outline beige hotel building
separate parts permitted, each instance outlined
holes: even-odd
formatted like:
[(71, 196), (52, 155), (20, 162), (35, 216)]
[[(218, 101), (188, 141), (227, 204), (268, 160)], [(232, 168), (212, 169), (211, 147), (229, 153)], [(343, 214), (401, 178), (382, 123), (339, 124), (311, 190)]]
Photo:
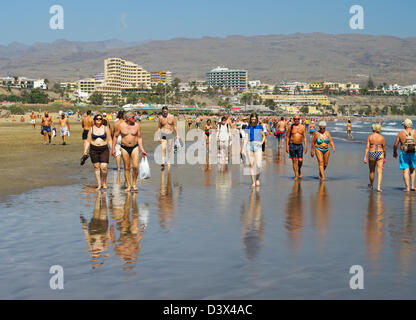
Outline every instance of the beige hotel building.
[(110, 103), (112, 96), (116, 95), (121, 98), (122, 89), (130, 89), (135, 88), (142, 89), (151, 87), (151, 74), (145, 70), (140, 66), (132, 62), (117, 58), (104, 59), (104, 82), (100, 85), (96, 87), (96, 91), (102, 94), (104, 98), (104, 103)]

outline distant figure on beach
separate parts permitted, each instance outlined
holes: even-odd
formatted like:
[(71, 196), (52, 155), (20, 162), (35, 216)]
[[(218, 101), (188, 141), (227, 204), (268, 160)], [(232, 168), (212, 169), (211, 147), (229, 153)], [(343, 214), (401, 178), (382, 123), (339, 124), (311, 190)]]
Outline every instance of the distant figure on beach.
[(114, 138), (114, 134), (116, 129), (120, 124), (124, 122), (124, 111), (120, 110), (122, 111), (118, 111), (118, 113), (111, 130), (112, 136), (112, 138), (116, 140), (115, 149), (115, 156), (116, 160), (117, 170), (119, 173), (121, 170), (121, 135), (119, 135), (117, 139)]
[(162, 115), (159, 116), (158, 128), (159, 132), (159, 140), (157, 140), (161, 143), (162, 151), (162, 160), (161, 169), (163, 170), (165, 166), (166, 158), (166, 153), (168, 158), (168, 168), (170, 168), (172, 161), (172, 153), (174, 145), (175, 137), (178, 138), (178, 133), (177, 129), (176, 120), (174, 116), (168, 112), (168, 107), (164, 106), (162, 109)]
[(199, 129), (202, 121), (202, 117), (198, 116), (197, 117), (195, 121), (195, 125), (196, 129)]
[(293, 119), (294, 123), (290, 127), (286, 141), (286, 151), (290, 156), (292, 160), (293, 168), (295, 176), (295, 180), (302, 177), (301, 169), (303, 161), (303, 154), (307, 152), (307, 146), (306, 131), (304, 126), (300, 124), (300, 115), (295, 115)]
[(81, 123), (83, 129), (82, 138), (84, 142), (84, 150), (87, 143), (88, 133), (93, 125), (94, 125), (94, 122), (91, 116), (91, 110), (88, 110), (85, 117), (83, 118)]
[(66, 145), (66, 137), (70, 135), (70, 127), (68, 118), (65, 117), (65, 113), (62, 113), (61, 116), (60, 120), (59, 118), (60, 131), (60, 135), (62, 138), (62, 145)]
[[(415, 191), (415, 178), (416, 156), (415, 152), (416, 146), (416, 132), (412, 128), (413, 124), (410, 119), (405, 119), (402, 123), (405, 129), (399, 133), (396, 138), (393, 150), (393, 157), (397, 159), (397, 149), (400, 142), (400, 150), (401, 148), (399, 159), (400, 163), (400, 167), (403, 171), (403, 176), (406, 187), (406, 191), (409, 192), (410, 190)], [(410, 176), (410, 186), (409, 188), (409, 174)]]
[(210, 131), (215, 128), (212, 124), (211, 119), (208, 119), (206, 122), (205, 127), (204, 125), (204, 130), (206, 137), (206, 144), (208, 148), (209, 142), (210, 137), (209, 139), (209, 137), (211, 132)]
[(277, 123), (275, 131), (275, 135), (278, 140), (278, 146), (279, 148), (283, 145), (282, 142), (286, 135), (288, 125), (284, 117), (281, 117), (279, 121)]
[(316, 130), (316, 125), (314, 121), (311, 121), (310, 125), (309, 126), (310, 141), (312, 141), (314, 137)]
[(364, 163), (367, 164), (367, 160), (368, 152), (370, 156), (368, 161), (370, 174), (369, 172), (370, 185), (368, 185), (370, 189), (373, 189), (373, 185), (375, 176), (375, 170), (377, 166), (377, 191), (381, 193), (381, 186), (383, 171), (383, 164), (386, 157), (386, 146), (385, 137), (380, 134), (381, 130), (381, 125), (378, 123), (374, 123), (372, 127), (373, 134), (368, 136), (365, 151), (364, 159)]
[(352, 135), (352, 125), (351, 120), (348, 120), (347, 125), (346, 132), (347, 130), (347, 135), (349, 138), (353, 138)]
[[(125, 121), (121, 123), (115, 130), (112, 145), (112, 153), (115, 157), (115, 148), (116, 140), (120, 134), (122, 138), (121, 143), (121, 149), (124, 166), (124, 170), (125, 180), (127, 187), (124, 191), (130, 192), (132, 187), (134, 191), (138, 191), (136, 184), (139, 167), (139, 148), (142, 154), (142, 158), (148, 156), (143, 147), (143, 141), (141, 133), (141, 128), (139, 123), (136, 123), (135, 115), (131, 112), (127, 112), (125, 116)], [(132, 165), (133, 169), (133, 179), (131, 179), (130, 169)]]
[(46, 136), (48, 136), (49, 141), (49, 145), (51, 142), (51, 132), (52, 134), (51, 126), (53, 125), (53, 121), (51, 116), (49, 114), (47, 110), (41, 120), (42, 131), (44, 138), (44, 144), (46, 144)]
[(327, 125), (325, 121), (321, 121), (319, 124), (319, 129), (314, 136), (311, 147), (311, 156), (313, 157), (316, 152), (316, 157), (318, 162), (319, 170), (319, 177), (321, 181), (325, 181), (325, 171), (327, 167), (330, 154), (329, 146), (333, 147), (332, 148), (333, 152), (335, 152), (335, 147), (330, 132), (326, 130), (326, 125)]
[(192, 125), (192, 119), (190, 116), (187, 121), (188, 123), (188, 129), (191, 129)]
[(83, 156), (86, 157), (89, 149), (89, 154), (94, 167), (94, 170), (98, 186), (96, 190), (107, 189), (107, 177), (109, 158), (109, 151), (108, 147), (111, 147), (112, 143), (112, 139), (110, 131), (108, 127), (103, 125), (103, 118), (101, 114), (97, 114), (94, 118), (94, 124), (89, 131), (87, 138)]
[(36, 116), (34, 112), (32, 112), (30, 116), (31, 121), (30, 121), (32, 125), (33, 129), (35, 129), (36, 125)]
[(262, 146), (265, 141), (266, 137), (263, 126), (259, 122), (258, 115), (255, 113), (251, 113), (249, 120), (249, 125), (245, 129), (244, 141), (243, 148), (243, 152), (247, 151), (251, 172), (252, 183), (252, 187), (260, 186), (260, 176), (262, 165)]
[(218, 142), (219, 150), (220, 164), (224, 164), (228, 163), (228, 158), (230, 142), (232, 138), (231, 134), (232, 132), (230, 125), (227, 121), (227, 117), (223, 116), (220, 123), (218, 125), (217, 134), (216, 138)]

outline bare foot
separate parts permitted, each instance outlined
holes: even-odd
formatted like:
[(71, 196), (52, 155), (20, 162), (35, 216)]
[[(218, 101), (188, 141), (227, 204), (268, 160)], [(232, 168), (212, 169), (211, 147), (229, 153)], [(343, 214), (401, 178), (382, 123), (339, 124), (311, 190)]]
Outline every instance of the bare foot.
[(302, 173), (299, 173), (299, 178), (302, 178)]
[(138, 191), (139, 190), (137, 186), (133, 186), (133, 190), (136, 191)]
[(404, 189), (406, 190), (402, 190), (405, 192), (410, 192), (410, 189)]
[(295, 181), (298, 180), (298, 176), (295, 176), (294, 179)]
[(103, 184), (102, 188), (105, 189), (107, 189), (107, 185), (105, 184)]
[(260, 186), (260, 181), (258, 179), (256, 182), (256, 186)]
[(131, 187), (127, 187), (125, 190), (125, 192), (131, 192)]
[(94, 190), (100, 191), (101, 190), (101, 186), (99, 186)]
[(321, 179), (321, 181), (325, 181), (326, 179), (324, 175)]
[(369, 189), (373, 190), (373, 185), (369, 184), (368, 185)]
[(382, 190), (380, 189), (376, 189), (377, 192), (382, 192)]
[(254, 183), (253, 182), (252, 187), (255, 187), (257, 185)]

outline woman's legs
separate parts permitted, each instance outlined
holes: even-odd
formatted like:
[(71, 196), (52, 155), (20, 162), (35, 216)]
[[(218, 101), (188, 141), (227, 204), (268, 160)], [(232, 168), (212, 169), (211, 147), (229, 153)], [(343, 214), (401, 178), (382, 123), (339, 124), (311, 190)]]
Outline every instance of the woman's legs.
[(320, 150), (316, 149), (315, 148), (315, 152), (318, 163), (319, 173), (319, 178), (323, 181), (325, 180), (325, 176), (324, 171), (325, 170), (324, 165), (324, 156), (322, 152)]
[(252, 182), (252, 186), (253, 188), (256, 184), (255, 174), (254, 170), (255, 160), (255, 156), (254, 152), (250, 151), (248, 151), (249, 162), (250, 164), (251, 174)]
[(101, 179), (102, 187), (105, 189), (107, 189), (107, 180), (108, 164), (106, 163), (100, 163)]
[(368, 185), (370, 189), (373, 189), (373, 186), (375, 174), (376, 161), (375, 160), (371, 158), (371, 156), (370, 155), (368, 163), (369, 165), (369, 176), (370, 184)]
[(262, 165), (262, 157), (263, 155), (262, 151), (257, 151), (259, 152), (255, 152), (254, 157), (255, 155), (256, 169), (256, 185), (259, 186), (260, 184), (260, 179), (259, 181)]
[(383, 166), (384, 158), (382, 158), (377, 161), (377, 179), (378, 177), (377, 184), (377, 191), (381, 191), (381, 186), (383, 174)]
[(101, 190), (101, 179), (100, 162), (99, 164), (98, 162), (93, 164), (94, 168), (94, 170), (98, 186), (97, 185), (97, 190)]

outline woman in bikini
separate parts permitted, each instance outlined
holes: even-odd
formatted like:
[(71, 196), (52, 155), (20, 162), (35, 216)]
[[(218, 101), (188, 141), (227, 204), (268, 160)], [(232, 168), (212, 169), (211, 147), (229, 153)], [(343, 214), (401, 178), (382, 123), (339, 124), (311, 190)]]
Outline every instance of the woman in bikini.
[(107, 175), (109, 159), (110, 152), (108, 147), (112, 147), (112, 137), (109, 128), (103, 124), (103, 118), (101, 114), (97, 114), (94, 118), (94, 124), (91, 128), (88, 133), (86, 144), (84, 149), (83, 159), (85, 163), (89, 149), (89, 154), (94, 167), (95, 174), (97, 181), (97, 190), (107, 189)]
[(205, 127), (204, 125), (204, 130), (206, 137), (206, 143), (207, 147), (209, 145), (209, 141), (210, 131), (211, 130), (215, 128), (211, 123), (211, 121), (209, 118), (206, 122)]
[[(372, 125), (373, 134), (368, 136), (366, 146), (364, 158), (364, 163), (369, 165), (369, 174), (370, 184), (368, 184), (369, 188), (373, 190), (373, 184), (375, 176), (375, 170), (377, 166), (377, 191), (381, 193), (381, 187), (383, 167), (384, 160), (386, 159), (386, 144), (384, 136), (380, 134), (381, 130), (381, 126), (378, 122)], [(368, 153), (370, 155), (367, 162), (367, 157)]]
[(319, 169), (319, 176), (322, 182), (325, 180), (325, 171), (328, 164), (329, 157), (330, 155), (329, 146), (333, 147), (332, 148), (333, 152), (335, 152), (335, 147), (330, 132), (326, 130), (326, 122), (322, 120), (319, 124), (319, 131), (317, 131), (313, 138), (311, 149), (311, 157), (314, 157), (315, 152), (318, 163)]

